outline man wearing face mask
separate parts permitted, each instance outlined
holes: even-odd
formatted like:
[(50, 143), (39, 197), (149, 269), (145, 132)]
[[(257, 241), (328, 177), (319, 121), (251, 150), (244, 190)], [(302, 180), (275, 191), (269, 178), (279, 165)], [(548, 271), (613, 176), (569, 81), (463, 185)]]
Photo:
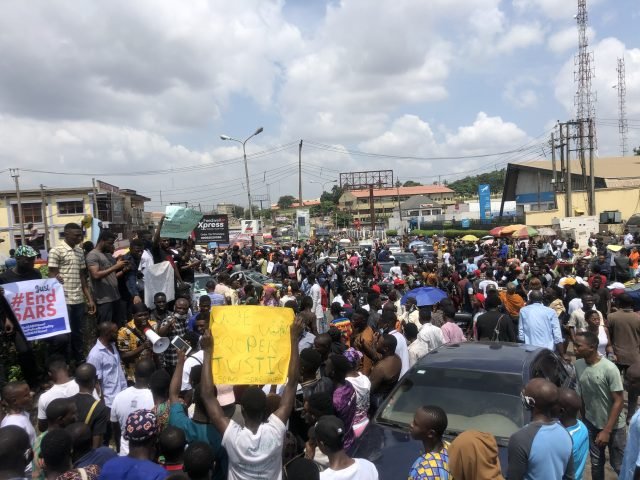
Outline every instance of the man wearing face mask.
[(573, 443), (570, 435), (561, 424), (556, 421), (552, 412), (558, 401), (558, 389), (553, 383), (541, 378), (534, 378), (527, 383), (521, 395), (523, 403), (526, 409), (531, 411), (531, 422), (510, 437), (508, 448), (508, 479), (538, 478), (553, 479), (574, 479), (573, 450)]
[[(172, 340), (177, 336), (184, 337), (188, 330), (187, 324), (189, 305), (189, 301), (184, 298), (178, 298), (175, 303), (174, 309), (174, 313), (166, 318), (158, 329), (158, 334), (164, 337), (168, 337)], [(163, 367), (172, 375), (175, 369), (177, 362), (177, 349), (171, 344), (163, 355)]]

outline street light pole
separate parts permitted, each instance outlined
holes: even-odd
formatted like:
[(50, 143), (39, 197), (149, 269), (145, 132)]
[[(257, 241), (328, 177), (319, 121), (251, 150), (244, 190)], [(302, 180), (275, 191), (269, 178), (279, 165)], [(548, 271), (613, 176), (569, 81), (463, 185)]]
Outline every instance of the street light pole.
[(248, 204), (250, 220), (253, 220), (252, 202), (250, 188), (250, 182), (249, 178), (248, 165), (246, 153), (246, 143), (253, 137), (259, 134), (263, 131), (263, 127), (259, 127), (253, 134), (248, 137), (243, 141), (234, 138), (227, 135), (222, 135), (219, 137), (223, 140), (227, 140), (234, 141), (238, 143), (242, 144), (243, 152), (245, 175), (246, 179), (247, 191)]

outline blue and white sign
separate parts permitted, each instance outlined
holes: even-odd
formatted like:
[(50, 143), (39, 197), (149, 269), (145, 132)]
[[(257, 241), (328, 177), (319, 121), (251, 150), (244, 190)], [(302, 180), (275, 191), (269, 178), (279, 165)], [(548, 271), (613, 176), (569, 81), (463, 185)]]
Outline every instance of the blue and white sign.
[(62, 285), (54, 278), (47, 279), (17, 282), (3, 285), (5, 292), (5, 298), (13, 311), (27, 340), (32, 341), (51, 337), (63, 334), (70, 333), (70, 328), (64, 293)]
[(478, 187), (480, 218), (482, 220), (491, 220), (491, 205), (490, 184), (480, 184)]

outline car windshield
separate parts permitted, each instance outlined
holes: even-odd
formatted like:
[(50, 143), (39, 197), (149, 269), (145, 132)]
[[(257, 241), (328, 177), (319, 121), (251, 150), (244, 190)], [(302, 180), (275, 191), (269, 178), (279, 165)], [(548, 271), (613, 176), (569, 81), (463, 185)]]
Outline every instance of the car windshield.
[(196, 290), (205, 290), (206, 288), (206, 283), (213, 278), (209, 277), (211, 276), (205, 276), (203, 277), (196, 277), (194, 280), (193, 289)]
[(388, 274), (390, 272), (391, 266), (392, 268), (394, 264), (389, 262), (382, 262), (379, 264), (384, 274)]
[(265, 284), (273, 282), (270, 278), (257, 272), (246, 271), (242, 273), (248, 277), (264, 285)]
[(507, 442), (510, 436), (523, 426), (523, 409), (520, 397), (522, 386), (522, 379), (520, 375), (470, 370), (425, 367), (423, 370), (419, 368), (405, 377), (400, 386), (385, 402), (376, 419), (378, 423), (408, 429), (418, 407), (425, 405), (439, 406), (446, 411), (448, 419), (448, 433), (454, 435), (466, 430), (477, 430), (493, 434), (499, 442)]
[(394, 254), (394, 259), (399, 261), (401, 263), (406, 263), (410, 264), (412, 263), (416, 263), (416, 256), (410, 253), (396, 253), (398, 254)]

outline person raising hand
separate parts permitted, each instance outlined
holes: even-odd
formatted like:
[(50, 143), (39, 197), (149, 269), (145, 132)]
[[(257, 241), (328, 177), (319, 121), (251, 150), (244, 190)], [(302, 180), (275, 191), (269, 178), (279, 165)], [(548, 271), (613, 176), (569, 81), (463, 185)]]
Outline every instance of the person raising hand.
[(293, 407), (299, 374), (299, 360), (298, 341), (303, 329), (303, 321), (298, 317), (290, 327), (291, 354), (286, 382), (279, 408), (266, 419), (266, 395), (258, 386), (252, 386), (246, 389), (240, 401), (245, 428), (225, 416), (223, 410), (216, 397), (211, 361), (214, 350), (214, 340), (209, 329), (200, 338), (205, 360), (202, 369), (201, 386), (205, 407), (210, 419), (223, 437), (222, 445), (228, 453), (229, 465), (229, 479), (233, 480), (253, 477), (259, 474), (263, 478), (282, 479), (282, 452), (287, 423)]

